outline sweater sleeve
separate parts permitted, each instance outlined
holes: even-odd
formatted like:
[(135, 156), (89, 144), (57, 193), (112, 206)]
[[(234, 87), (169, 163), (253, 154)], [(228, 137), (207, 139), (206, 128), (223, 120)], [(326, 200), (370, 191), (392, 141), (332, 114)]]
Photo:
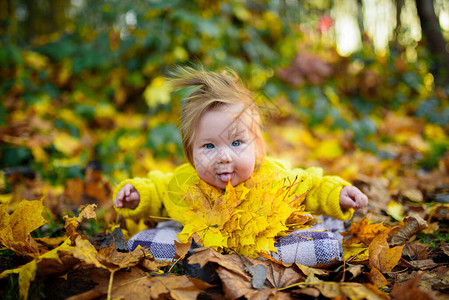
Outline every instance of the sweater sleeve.
[(312, 167), (305, 170), (301, 169), (293, 169), (292, 172), (297, 175), (298, 184), (296, 188), (296, 193), (301, 194), (306, 193), (305, 204), (307, 210), (319, 215), (323, 214), (336, 219), (344, 220), (352, 218), (353, 213), (353, 209), (342, 210), (340, 203), (340, 193), (343, 187), (352, 185), (338, 176), (323, 176), (323, 169), (316, 167)]
[(172, 174), (170, 173), (163, 173), (159, 171), (153, 171), (149, 173), (148, 178), (135, 178), (122, 181), (115, 189), (113, 195), (113, 199), (114, 199), (123, 186), (129, 183), (132, 184), (140, 195), (140, 201), (138, 206), (134, 209), (114, 207), (118, 214), (119, 214), (126, 218), (146, 218), (151, 216), (162, 217), (167, 216), (167, 213), (163, 204), (163, 198), (167, 193), (167, 186)]

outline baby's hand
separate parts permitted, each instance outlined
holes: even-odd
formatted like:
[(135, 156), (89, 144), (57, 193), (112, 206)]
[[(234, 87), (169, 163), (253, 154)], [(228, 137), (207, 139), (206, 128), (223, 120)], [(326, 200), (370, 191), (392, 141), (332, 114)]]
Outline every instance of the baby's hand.
[(140, 201), (140, 196), (138, 192), (133, 185), (129, 184), (124, 185), (121, 189), (117, 194), (114, 200), (114, 203), (117, 208), (126, 208), (135, 209), (138, 205)]
[(356, 210), (362, 209), (366, 207), (368, 203), (368, 197), (364, 194), (357, 188), (353, 186), (346, 186), (341, 190), (340, 195), (340, 206), (344, 209), (350, 208), (354, 208)]

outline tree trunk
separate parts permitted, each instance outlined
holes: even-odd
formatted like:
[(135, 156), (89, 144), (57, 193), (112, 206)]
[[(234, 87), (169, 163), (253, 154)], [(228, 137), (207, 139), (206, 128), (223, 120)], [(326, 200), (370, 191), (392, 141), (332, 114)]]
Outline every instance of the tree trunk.
[(415, 0), (420, 21), (424, 40), (432, 56), (430, 63), (430, 70), (434, 76), (436, 84), (449, 84), (449, 53), (447, 47), (447, 43), (444, 39), (440, 28), (438, 19), (435, 13), (433, 0)]

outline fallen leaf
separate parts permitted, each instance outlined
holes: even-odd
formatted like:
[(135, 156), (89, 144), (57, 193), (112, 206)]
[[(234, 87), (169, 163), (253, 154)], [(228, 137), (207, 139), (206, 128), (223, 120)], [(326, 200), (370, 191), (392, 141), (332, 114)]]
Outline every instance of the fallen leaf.
[(429, 245), (423, 244), (418, 241), (416, 241), (409, 243), (405, 244), (405, 246), (403, 252), (403, 257), (407, 257), (411, 260), (418, 260), (427, 259), (429, 255), (431, 252), (429, 249)]
[(394, 219), (398, 221), (402, 221), (404, 218), (404, 217), (403, 213), (404, 209), (402, 204), (397, 202), (393, 200), (392, 200), (388, 203), (387, 207), (387, 211), (386, 209), (387, 214), (394, 218)]
[(439, 265), (436, 263), (431, 259), (425, 259), (421, 260), (417, 260), (409, 261), (408, 263), (413, 267), (417, 269), (424, 270), (435, 268), (435, 267)]
[(42, 216), (44, 206), (43, 206), (43, 199), (31, 201), (25, 200), (20, 201), (17, 207), (10, 216), (7, 211), (8, 209), (8, 204), (0, 204), (0, 242), (7, 248), (21, 255), (36, 257), (39, 256), (39, 250), (35, 240), (31, 237), (30, 233), (47, 222)]
[(344, 244), (343, 247), (343, 257), (344, 261), (352, 262), (356, 262), (365, 261), (369, 259), (369, 255), (368, 246), (362, 243), (358, 243), (360, 244), (352, 244), (348, 245)]
[[(319, 281), (309, 285), (319, 290), (321, 294), (325, 297), (333, 299), (365, 299), (372, 300), (389, 299), (387, 295), (374, 286), (369, 284), (364, 284), (349, 282), (331, 282)], [(305, 283), (304, 286), (308, 286)]]
[(119, 252), (116, 250), (115, 245), (111, 245), (113, 246), (103, 248), (98, 251), (97, 257), (98, 261), (102, 263), (103, 265), (108, 267), (109, 270), (116, 270), (131, 267), (137, 265), (143, 258), (147, 256), (152, 257), (148, 250), (140, 246), (140, 245), (135, 249), (131, 252), (125, 253)]
[(385, 231), (377, 236), (372, 242), (369, 247), (369, 260), (371, 265), (376, 268), (380, 271), (384, 273), (392, 270), (394, 266), (396, 266), (398, 262), (401, 257), (402, 251), (404, 246), (399, 246), (390, 248), (387, 241), (388, 231)]
[(306, 266), (305, 265), (297, 264), (296, 265), (304, 274), (304, 275), (308, 277), (308, 276), (314, 274), (312, 275), (328, 276), (330, 273), (330, 271)]
[(98, 284), (94, 289), (85, 293), (69, 298), (71, 300), (86, 299), (94, 299), (107, 295), (113, 299), (132, 299), (136, 300), (143, 299), (177, 299), (181, 300), (188, 299), (197, 299), (198, 295), (212, 286), (204, 282), (185, 276), (171, 275), (163, 277), (158, 276), (154, 277), (149, 277), (139, 268), (134, 267), (127, 271), (121, 270), (114, 273), (114, 278), (111, 293), (108, 295), (108, 291), (110, 277), (108, 272), (98, 271), (94, 270), (92, 276)]
[(446, 255), (449, 256), (449, 247), (446, 243), (442, 241), (441, 244), (441, 248)]
[(402, 191), (401, 194), (407, 198), (412, 201), (421, 203), (424, 199), (423, 195), (421, 191), (415, 188), (409, 188), (409, 189)]
[[(188, 260), (192, 264), (198, 263), (202, 267), (208, 263), (218, 264), (217, 273), (222, 283), (226, 298), (230, 298), (235, 299), (243, 296), (249, 298), (267, 299), (271, 296), (282, 297), (282, 293), (277, 290), (290, 286), (299, 281), (304, 281), (305, 277), (293, 267), (286, 267), (270, 261), (264, 261), (252, 259), (236, 254), (222, 255), (210, 248), (197, 248)], [(247, 269), (266, 269), (266, 278), (261, 286), (261, 282), (264, 276), (257, 277), (256, 289), (253, 285), (254, 276)], [(262, 265), (263, 267), (258, 267), (255, 265)]]
[(411, 216), (406, 217), (403, 222), (405, 224), (397, 230), (392, 232), (389, 238), (389, 245), (392, 247), (396, 246), (403, 245), (409, 241), (412, 237), (428, 227), (427, 222), (423, 219), (417, 215)]
[(361, 242), (368, 246), (374, 238), (387, 229), (383, 224), (384, 223), (368, 224), (371, 222), (367, 218), (363, 218), (359, 223), (351, 223), (351, 226), (347, 232), (343, 232), (340, 234), (344, 237), (349, 237), (348, 239), (344, 239), (343, 242), (344, 245), (358, 244)]
[(82, 206), (81, 208), (78, 217), (74, 217), (70, 218), (67, 216), (63, 217), (66, 221), (65, 222), (66, 235), (71, 239), (73, 243), (80, 234), (77, 231), (77, 229), (82, 222), (86, 219), (96, 219), (96, 215), (95, 210), (97, 206), (96, 204), (88, 204), (90, 205)]
[(386, 283), (385, 277), (381, 274), (383, 273), (391, 271), (398, 263), (401, 257), (402, 251), (405, 245), (390, 248), (387, 241), (388, 232), (394, 229), (394, 227), (391, 227), (380, 234), (373, 239), (369, 246), (369, 262), (371, 267), (371, 271), (370, 273), (379, 287), (384, 286)]
[(49, 249), (53, 249), (57, 247), (63, 243), (67, 238), (66, 236), (61, 236), (63, 237), (54, 237), (56, 238), (49, 237), (35, 238), (35, 241), (39, 244), (40, 244), (48, 248)]
[(176, 259), (184, 257), (188, 252), (189, 251), (192, 244), (192, 242), (193, 236), (190, 236), (187, 242), (188, 243), (180, 243), (176, 241), (174, 241), (175, 245), (175, 249), (176, 253), (175, 257)]
[(377, 287), (383, 287), (387, 285), (388, 283), (388, 282), (384, 275), (375, 267), (371, 267), (370, 274), (372, 281)]
[(425, 292), (419, 288), (418, 284), (422, 278), (422, 274), (415, 278), (409, 280), (402, 284), (403, 285), (394, 284), (390, 295), (392, 299), (402, 299), (431, 300), (432, 298)]

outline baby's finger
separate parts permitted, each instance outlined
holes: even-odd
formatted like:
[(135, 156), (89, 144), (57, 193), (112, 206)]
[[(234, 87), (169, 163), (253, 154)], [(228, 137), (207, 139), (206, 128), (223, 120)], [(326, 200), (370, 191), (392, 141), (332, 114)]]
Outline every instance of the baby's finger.
[(368, 197), (366, 195), (362, 195), (362, 202), (361, 200), (362, 208), (363, 208), (367, 207), (368, 203)]
[(366, 195), (362, 194), (358, 194), (356, 197), (356, 205), (357, 209), (362, 209), (366, 207), (368, 202)]
[(129, 196), (131, 194), (132, 186), (131, 184), (127, 184), (123, 187), (124, 193), (125, 196)]
[(115, 206), (119, 208), (123, 206), (123, 192), (121, 189), (117, 194), (114, 201)]
[(356, 203), (352, 198), (347, 196), (343, 196), (341, 200), (340, 201), (340, 205), (344, 208), (354, 208), (356, 207)]
[(138, 193), (137, 192), (133, 192), (131, 193), (130, 194), (130, 195), (126, 197), (126, 201), (138, 201), (140, 198)]

